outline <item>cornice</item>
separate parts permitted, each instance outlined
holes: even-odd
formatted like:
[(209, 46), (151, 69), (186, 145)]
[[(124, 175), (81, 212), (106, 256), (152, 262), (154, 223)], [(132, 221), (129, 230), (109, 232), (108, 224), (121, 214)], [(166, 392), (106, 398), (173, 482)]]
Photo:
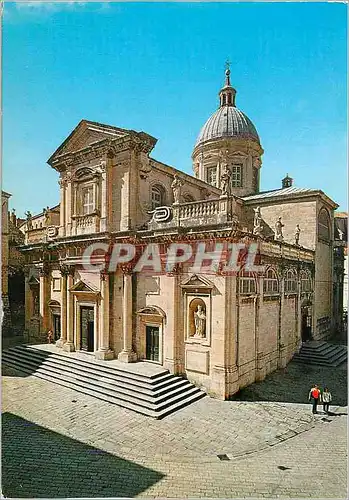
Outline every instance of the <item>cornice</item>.
[(55, 169), (61, 172), (71, 168), (71, 166), (91, 161), (102, 156), (112, 157), (123, 151), (131, 150), (137, 153), (140, 152), (149, 153), (154, 147), (157, 141), (158, 140), (144, 133), (131, 132), (128, 136), (120, 138), (110, 139), (108, 138), (74, 152), (68, 152), (58, 156), (50, 160), (50, 165)]

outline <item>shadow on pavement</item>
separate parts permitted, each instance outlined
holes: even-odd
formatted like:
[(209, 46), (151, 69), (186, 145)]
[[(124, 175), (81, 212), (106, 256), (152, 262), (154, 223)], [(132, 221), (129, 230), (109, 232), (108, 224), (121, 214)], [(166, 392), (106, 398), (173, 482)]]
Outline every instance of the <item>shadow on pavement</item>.
[(4, 413), (2, 417), (2, 491), (4, 496), (8, 498), (44, 498), (77, 497), (135, 497), (164, 477), (161, 473), (144, 467), (57, 433), (10, 413)]
[[(30, 358), (30, 365), (26, 364), (26, 368), (30, 372), (23, 372), (16, 368), (6, 363), (6, 356), (11, 352), (3, 348), (2, 351), (2, 365), (1, 367), (2, 375), (7, 376), (23, 377), (27, 377), (36, 372), (37, 369), (41, 367), (41, 365), (53, 355), (51, 352), (42, 350), (36, 350), (36, 356)], [(23, 344), (21, 348), (30, 350), (30, 348), (35, 348), (35, 344)], [(21, 355), (25, 355), (24, 351)]]
[(308, 397), (309, 391), (313, 384), (318, 384), (322, 390), (326, 385), (331, 391), (333, 400), (330, 406), (347, 406), (347, 372), (341, 368), (336, 368), (305, 365), (292, 362), (285, 369), (279, 370), (271, 374), (263, 381), (255, 383), (241, 390), (231, 398), (232, 400), (281, 402), (292, 403), (308, 403)]

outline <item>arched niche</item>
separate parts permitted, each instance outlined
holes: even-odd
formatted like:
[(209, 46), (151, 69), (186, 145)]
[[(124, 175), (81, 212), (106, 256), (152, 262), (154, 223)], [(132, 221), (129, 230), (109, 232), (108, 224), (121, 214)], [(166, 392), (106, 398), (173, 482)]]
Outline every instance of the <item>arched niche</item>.
[(189, 317), (189, 329), (188, 331), (189, 337), (194, 337), (199, 338), (206, 339), (207, 320), (206, 309), (206, 304), (202, 298), (193, 298), (189, 304), (189, 309), (188, 313)]

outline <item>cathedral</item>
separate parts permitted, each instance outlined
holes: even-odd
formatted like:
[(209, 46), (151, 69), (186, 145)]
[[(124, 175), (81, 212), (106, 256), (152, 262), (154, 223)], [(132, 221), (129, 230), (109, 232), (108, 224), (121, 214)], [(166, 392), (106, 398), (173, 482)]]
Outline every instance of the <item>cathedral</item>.
[[(80, 351), (104, 360), (116, 359), (125, 363), (144, 361), (161, 365), (174, 374), (182, 375), (213, 397), (225, 399), (255, 381), (263, 380), (267, 374), (286, 365), (304, 341), (328, 339), (335, 326), (333, 287), (334, 210), (339, 206), (321, 190), (296, 187), (288, 173), (274, 190), (260, 192), (263, 146), (255, 125), (236, 105), (237, 97), (227, 68), (224, 85), (219, 93), (219, 106), (201, 129), (192, 153), (193, 175), (189, 175), (157, 160), (150, 155), (158, 139), (147, 134), (90, 121), (82, 120), (50, 157), (47, 164), (59, 174), (60, 204), (35, 215), (28, 212), (20, 227), (26, 239), (20, 249), (25, 258), (25, 326), (31, 340), (45, 340), (49, 329), (53, 332), (57, 350)], [(254, 246), (260, 271), (248, 268), (242, 255), (237, 272), (226, 272), (223, 266), (207, 266), (195, 271), (189, 261), (151, 271), (134, 265), (142, 250), (157, 245), (161, 260), (173, 243), (209, 250), (217, 243)], [(109, 262), (117, 244), (135, 247), (134, 261), (120, 259), (114, 268), (97, 264)], [(98, 249), (91, 257), (92, 264), (86, 267), (84, 259), (92, 245)]]

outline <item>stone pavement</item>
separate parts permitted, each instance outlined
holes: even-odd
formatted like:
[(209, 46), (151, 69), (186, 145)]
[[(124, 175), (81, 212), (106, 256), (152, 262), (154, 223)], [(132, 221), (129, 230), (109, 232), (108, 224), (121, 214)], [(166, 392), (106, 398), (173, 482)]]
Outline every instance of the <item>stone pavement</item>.
[[(69, 389), (32, 377), (20, 377), (6, 367), (2, 381), (3, 441), (2, 487), (4, 496), (17, 498), (122, 496), (131, 497), (263, 497), (346, 498), (346, 415), (326, 417), (320, 414), (312, 417), (309, 405), (302, 404), (230, 401), (226, 402), (205, 398), (160, 421), (153, 420)], [(226, 455), (227, 460), (220, 460), (216, 455)], [(314, 470), (318, 476), (314, 485)]]

